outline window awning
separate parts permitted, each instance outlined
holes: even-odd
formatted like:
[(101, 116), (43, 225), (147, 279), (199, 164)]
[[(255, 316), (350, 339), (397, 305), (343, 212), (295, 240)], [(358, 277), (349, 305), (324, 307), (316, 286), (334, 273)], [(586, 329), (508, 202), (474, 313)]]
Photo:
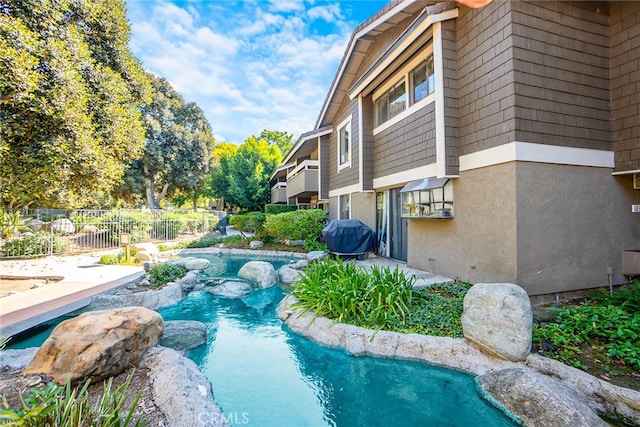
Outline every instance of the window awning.
[(428, 178), (424, 179), (410, 182), (403, 187), (399, 192), (403, 193), (415, 191), (429, 190), (439, 188), (443, 188), (449, 180), (449, 178)]

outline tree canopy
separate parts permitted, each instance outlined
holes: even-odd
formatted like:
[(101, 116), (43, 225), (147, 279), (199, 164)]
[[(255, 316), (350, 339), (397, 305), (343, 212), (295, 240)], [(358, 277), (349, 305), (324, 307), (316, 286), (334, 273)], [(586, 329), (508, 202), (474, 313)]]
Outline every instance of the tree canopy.
[(118, 183), (124, 172), (125, 161), (141, 155), (145, 136), (140, 107), (150, 100), (151, 88), (141, 65), (128, 49), (129, 31), (123, 0), (18, 0), (9, 2), (0, 0), (0, 142), (0, 202), (10, 210), (34, 204), (49, 207), (78, 207), (92, 203), (95, 197), (103, 195)]
[(214, 195), (224, 198), (226, 203), (248, 210), (255, 211), (262, 210), (264, 206), (270, 199), (269, 177), (275, 168), (282, 160), (282, 154), (277, 144), (271, 143), (267, 139), (251, 136), (235, 149), (232, 144), (220, 145), (218, 149), (218, 165), (211, 181)]
[(267, 141), (271, 145), (277, 145), (281, 152), (283, 156), (289, 152), (293, 145), (293, 134), (281, 131), (268, 130), (264, 129), (260, 134), (259, 138)]
[(145, 195), (149, 207), (153, 209), (158, 208), (161, 200), (179, 191), (190, 196), (195, 200), (202, 187), (211, 163), (215, 143), (210, 125), (201, 109), (194, 103), (185, 103), (184, 99), (174, 90), (166, 79), (148, 74), (154, 88), (153, 101), (142, 108), (146, 131), (146, 139), (143, 156), (129, 164), (121, 192), (131, 192)]

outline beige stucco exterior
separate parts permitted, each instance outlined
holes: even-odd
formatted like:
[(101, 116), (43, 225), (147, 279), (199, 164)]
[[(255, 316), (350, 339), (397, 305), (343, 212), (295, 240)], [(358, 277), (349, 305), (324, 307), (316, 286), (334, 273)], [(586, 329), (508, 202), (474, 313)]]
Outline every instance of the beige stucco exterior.
[(608, 285), (608, 267), (613, 273), (612, 279), (615, 284), (624, 282), (621, 266), (622, 251), (626, 249), (640, 249), (640, 216), (631, 212), (631, 204), (640, 202), (640, 197), (632, 188), (631, 177), (612, 178), (610, 169), (529, 162), (511, 162), (464, 172), (454, 181), (455, 203), (455, 218), (450, 220), (434, 220), (416, 219), (409, 222), (409, 265), (443, 275), (474, 283), (487, 281), (516, 283), (526, 289), (531, 296), (575, 291)]

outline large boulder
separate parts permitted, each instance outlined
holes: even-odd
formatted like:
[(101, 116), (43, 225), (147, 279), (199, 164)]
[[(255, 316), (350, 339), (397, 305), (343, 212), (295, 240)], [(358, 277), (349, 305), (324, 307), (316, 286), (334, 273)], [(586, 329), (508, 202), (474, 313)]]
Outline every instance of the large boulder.
[(554, 378), (524, 368), (512, 368), (488, 373), (477, 378), (478, 384), (487, 392), (495, 397), (529, 427), (542, 426), (540, 427), (609, 426), (596, 413), (588, 403), (584, 397)]
[(61, 218), (55, 220), (51, 222), (50, 227), (51, 233), (64, 234), (73, 234), (76, 230), (74, 224), (71, 220), (65, 218)]
[(531, 348), (533, 316), (530, 301), (526, 291), (517, 285), (506, 283), (498, 284), (481, 283), (473, 285), (465, 296), (462, 323), (464, 336), (482, 350), (492, 355), (513, 361), (523, 361), (529, 353)]
[(262, 288), (268, 288), (275, 285), (277, 282), (277, 275), (275, 269), (271, 263), (263, 261), (249, 261), (242, 266), (237, 275), (239, 277), (248, 280), (257, 287)]
[[(150, 242), (131, 243), (130, 247), (136, 252), (135, 258), (144, 261), (155, 261), (159, 256), (160, 252), (158, 247), (154, 244)], [(137, 253), (142, 253), (138, 258)]]
[(186, 351), (204, 345), (207, 341), (207, 337), (208, 333), (206, 324), (198, 321), (185, 320), (165, 321), (164, 332), (159, 342), (159, 345), (171, 348), (178, 351)]
[(156, 347), (149, 350), (142, 360), (141, 366), (149, 369), (148, 377), (154, 402), (161, 408), (167, 419), (169, 427), (184, 427), (201, 426), (206, 427), (225, 426), (229, 425), (225, 417), (212, 397), (212, 387), (208, 380), (193, 361), (183, 356), (174, 350), (162, 347)]
[(189, 258), (185, 260), (184, 265), (185, 268), (190, 271), (195, 270), (203, 270), (209, 267), (210, 263), (210, 261), (206, 259), (202, 258)]
[(289, 285), (300, 279), (301, 271), (293, 268), (287, 265), (283, 265), (285, 266), (280, 267), (277, 272), (278, 276), (280, 282), (285, 285)]
[(248, 283), (243, 281), (235, 280), (229, 280), (223, 282), (220, 284), (207, 289), (207, 292), (212, 293), (211, 294), (223, 296), (229, 298), (241, 298), (249, 294), (253, 290), (252, 286)]
[(118, 309), (87, 312), (59, 324), (40, 348), (32, 361), (22, 373), (27, 374), (45, 374), (51, 376), (57, 383), (63, 383), (68, 379), (72, 381), (90, 377), (98, 380), (117, 375), (129, 367), (138, 363), (145, 352), (159, 341), (163, 331), (163, 319), (157, 312), (141, 307), (129, 307)]
[(137, 292), (121, 294), (105, 295), (99, 295), (95, 296), (89, 306), (89, 310), (99, 310), (123, 307), (143, 307), (154, 310), (175, 304), (183, 298), (183, 289), (181, 284), (171, 282), (162, 288), (141, 292)]
[(311, 264), (311, 262), (320, 261), (325, 259), (328, 258), (329, 254), (327, 252), (323, 251), (311, 251), (307, 253), (307, 259)]

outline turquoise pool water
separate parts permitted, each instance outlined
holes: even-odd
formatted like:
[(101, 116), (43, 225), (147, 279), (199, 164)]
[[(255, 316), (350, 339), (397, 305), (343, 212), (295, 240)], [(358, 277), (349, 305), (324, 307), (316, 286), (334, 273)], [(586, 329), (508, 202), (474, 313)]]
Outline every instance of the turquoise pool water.
[[(281, 426), (489, 426), (510, 426), (517, 425), (503, 413), (491, 405), (478, 394), (472, 375), (415, 362), (366, 357), (354, 357), (341, 350), (325, 348), (290, 331), (275, 314), (275, 308), (285, 293), (279, 286), (264, 290), (255, 290), (243, 299), (230, 299), (212, 295), (204, 291), (192, 293), (177, 305), (159, 310), (165, 320), (197, 320), (208, 324), (209, 336), (207, 344), (188, 353), (213, 384), (214, 397), (232, 425)], [(226, 275), (233, 277), (244, 261), (232, 266), (226, 262)], [(219, 268), (212, 264), (211, 275)], [(277, 267), (287, 262), (273, 261)]]
[[(366, 357), (354, 357), (341, 350), (324, 348), (292, 332), (276, 317), (275, 308), (285, 292), (278, 286), (269, 289), (255, 290), (243, 299), (230, 299), (212, 295), (204, 291), (193, 292), (178, 304), (159, 310), (165, 320), (197, 320), (209, 325), (208, 344), (191, 351), (186, 355), (196, 362), (212, 383), (215, 398), (231, 425), (244, 425), (264, 427), (377, 426), (513, 426), (517, 424), (481, 397), (471, 375), (416, 362)], [(207, 273), (213, 277), (233, 277), (247, 258), (210, 256), (198, 254), (193, 256), (209, 258), (213, 263)], [(32, 330), (19, 342), (13, 342), (10, 348), (22, 348), (40, 345), (62, 318), (39, 331)], [(270, 259), (277, 267), (289, 261), (281, 259)], [(194, 426), (201, 419), (208, 414), (194, 414)]]

